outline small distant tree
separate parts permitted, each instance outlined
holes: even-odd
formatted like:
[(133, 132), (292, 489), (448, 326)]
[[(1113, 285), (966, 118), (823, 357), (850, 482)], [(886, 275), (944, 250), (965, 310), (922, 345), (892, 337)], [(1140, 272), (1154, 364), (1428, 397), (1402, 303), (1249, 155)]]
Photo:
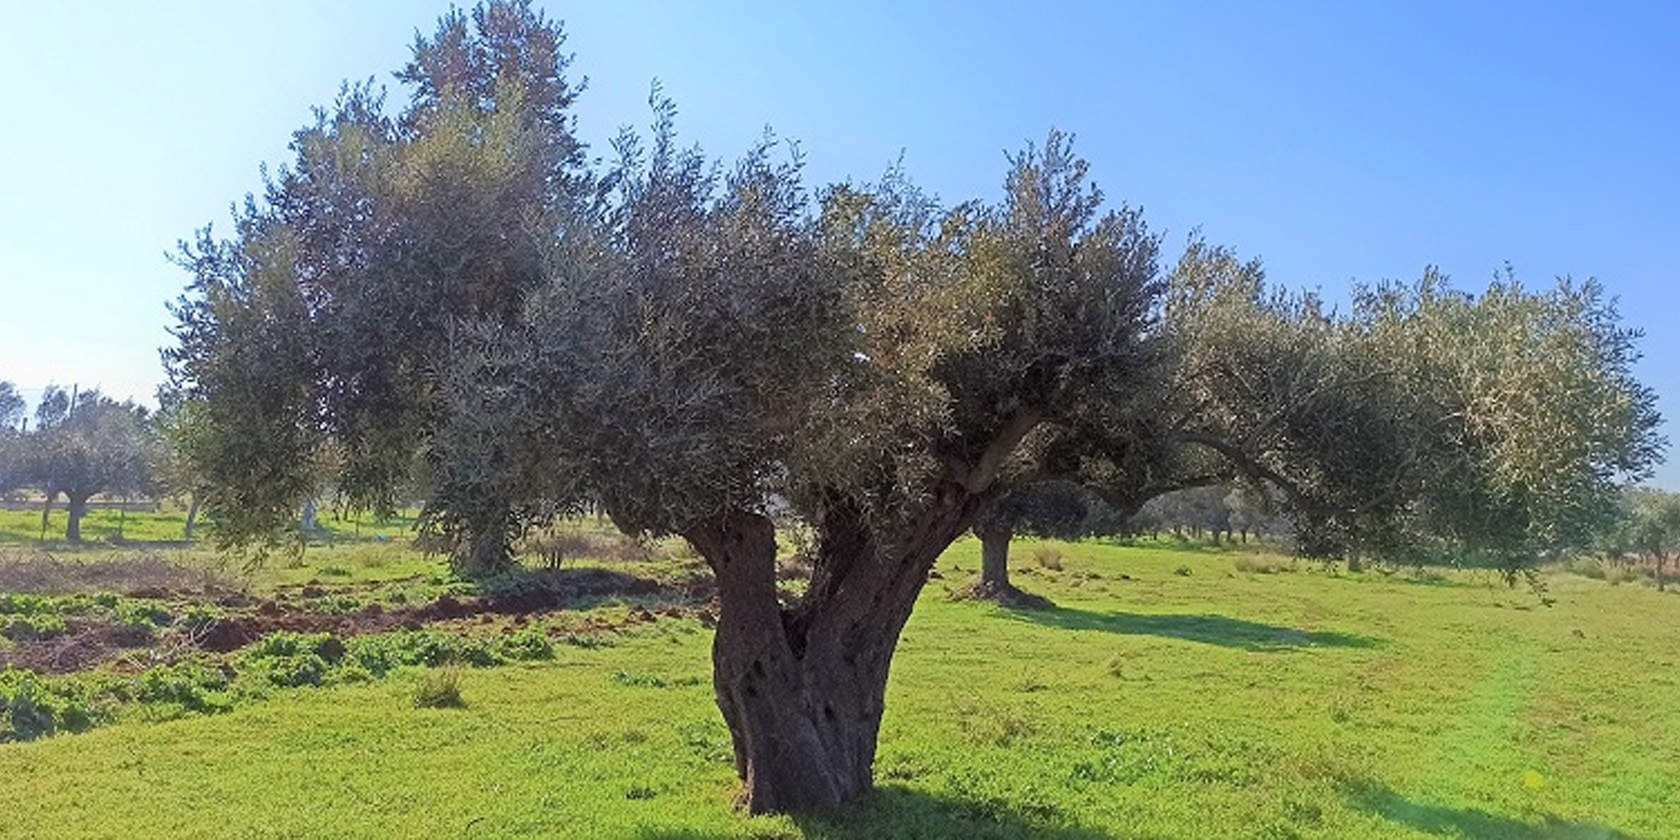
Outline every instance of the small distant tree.
[(1045, 538), (1076, 539), (1087, 534), (1087, 523), (1103, 504), (1091, 491), (1067, 481), (1042, 481), (1021, 486), (992, 502), (977, 517), (972, 530), (981, 541), (982, 555), (981, 577), (974, 591), (978, 596), (1007, 601), (1019, 600), (1020, 594), (1009, 580), (1008, 561), (1010, 544), (1015, 536), (1024, 535)]
[(1629, 543), (1640, 558), (1652, 565), (1655, 579), (1659, 591), (1665, 589), (1666, 583), (1665, 573), (1669, 565), (1680, 557), (1680, 495), (1650, 491), (1646, 491), (1637, 495), (1633, 510)]
[(25, 415), (26, 405), (25, 401), (12, 382), (8, 381), (0, 381), (0, 429), (16, 430)]
[(22, 448), (17, 443), (22, 434), (19, 425), (25, 417), (26, 403), (10, 381), (0, 381), (0, 494), (9, 494), (23, 485), (27, 478)]
[(118, 402), (92, 390), (73, 394), (56, 387), (48, 388), (37, 414), (37, 424), (19, 444), (27, 451), (29, 482), (45, 493), (47, 510), (60, 493), (66, 497), (68, 516), (65, 538), (73, 543), (81, 540), (81, 524), (92, 496), (102, 493), (140, 493), (151, 487), (150, 451), (146, 437), (147, 411), (131, 402)]
[(1264, 492), (1247, 485), (1230, 486), (1223, 499), (1229, 526), (1240, 534), (1242, 542), (1246, 544), (1251, 534), (1264, 534), (1270, 532), (1275, 525), (1274, 506)]

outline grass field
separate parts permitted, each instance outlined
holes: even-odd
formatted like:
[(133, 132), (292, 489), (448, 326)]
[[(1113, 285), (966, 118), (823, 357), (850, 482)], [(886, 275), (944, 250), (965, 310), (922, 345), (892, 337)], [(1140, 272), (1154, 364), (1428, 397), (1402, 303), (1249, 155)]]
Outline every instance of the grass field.
[[(1051, 837), (1368, 837), (1655, 838), (1680, 836), (1680, 596), (1558, 572), (1546, 578), (1553, 606), (1482, 573), (1353, 573), (1236, 552), (1054, 543), (1061, 570), (1035, 565), (1031, 542), (1016, 546), (1015, 582), (1056, 602), (1055, 609), (1014, 611), (950, 596), (978, 567), (978, 545), (967, 539), (948, 551), (908, 627), (894, 668), (876, 768), (879, 792), (844, 814), (746, 819), (730, 809), (735, 782), (709, 683), (709, 630), (693, 615), (606, 629), (602, 645), (557, 645), (552, 659), (461, 671), (462, 708), (415, 708), (415, 688), (436, 671), (404, 667), (369, 683), (277, 690), (222, 713), (159, 721), (135, 712), (88, 732), (0, 746), (0, 837)], [(323, 567), (340, 567), (345, 586), (394, 585), (439, 565), (401, 546), (357, 543), (311, 552), (308, 565), (262, 572), (250, 585), (259, 592), (333, 581)], [(627, 604), (608, 601), (589, 608), (622, 612)]]

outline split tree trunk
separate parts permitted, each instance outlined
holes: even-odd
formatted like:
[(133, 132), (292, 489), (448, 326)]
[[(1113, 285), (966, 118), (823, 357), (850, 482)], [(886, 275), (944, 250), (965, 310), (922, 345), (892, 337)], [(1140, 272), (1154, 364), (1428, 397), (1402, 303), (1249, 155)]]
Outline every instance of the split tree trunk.
[(82, 518), (86, 515), (88, 498), (84, 496), (69, 496), (67, 509), (68, 519), (66, 531), (66, 539), (71, 542), (81, 542), (80, 526)]
[(719, 708), (731, 734), (736, 770), (744, 785), (739, 802), (750, 814), (830, 808), (860, 797), (873, 787), (872, 771), (889, 669), (899, 636), (936, 557), (969, 525), (979, 501), (954, 489), (930, 507), (906, 533), (888, 541), (862, 530), (860, 517), (841, 513), (818, 523), (822, 540), (810, 589), (798, 607), (785, 609), (779, 604), (775, 574), (776, 548), (773, 523), (759, 513), (735, 512), (698, 523), (683, 534), (710, 564), (717, 578), (721, 611), (713, 645), (714, 687)]

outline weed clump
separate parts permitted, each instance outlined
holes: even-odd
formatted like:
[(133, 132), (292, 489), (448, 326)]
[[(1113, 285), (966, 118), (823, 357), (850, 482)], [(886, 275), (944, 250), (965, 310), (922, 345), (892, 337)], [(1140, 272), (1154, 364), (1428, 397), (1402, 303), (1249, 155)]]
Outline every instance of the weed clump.
[(497, 641), (496, 651), (503, 659), (514, 661), (546, 660), (554, 658), (554, 647), (543, 627), (539, 624), (533, 623), (515, 632), (502, 637)]
[(92, 727), (101, 717), (99, 710), (85, 693), (68, 683), (50, 683), (31, 672), (9, 668), (0, 672), (0, 743), (31, 740), (61, 732), (80, 732)]
[(43, 614), (13, 615), (0, 622), (0, 635), (14, 642), (40, 641), (63, 635), (67, 632), (67, 626), (61, 617), (50, 613)]
[(461, 675), (459, 665), (449, 665), (424, 674), (414, 696), (414, 704), (416, 708), (465, 708), (466, 704), (462, 696), (460, 688)]
[(1035, 548), (1032, 554), (1033, 562), (1039, 567), (1053, 571), (1063, 571), (1063, 555), (1061, 551), (1053, 546), (1042, 545)]
[(241, 673), (260, 684), (283, 688), (320, 685), (333, 664), (337, 662), (345, 655), (345, 645), (328, 633), (302, 634), (282, 631), (268, 635), (249, 648), (242, 659)]

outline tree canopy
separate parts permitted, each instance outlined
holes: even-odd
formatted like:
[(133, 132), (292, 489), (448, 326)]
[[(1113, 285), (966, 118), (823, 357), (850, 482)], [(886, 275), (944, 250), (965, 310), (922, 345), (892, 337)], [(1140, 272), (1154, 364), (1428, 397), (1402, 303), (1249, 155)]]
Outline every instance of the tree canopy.
[(118, 402), (94, 390), (71, 393), (57, 387), (47, 388), (37, 409), (35, 425), (12, 443), (19, 484), (42, 490), (48, 510), (56, 497), (62, 493), (69, 504), (65, 539), (80, 541), (80, 524), (92, 496), (103, 493), (140, 494), (151, 489), (154, 448), (149, 435), (147, 410), (129, 401)]
[(562, 247), (590, 190), (568, 111), (574, 97), (561, 27), (524, 2), (497, 2), (444, 15), (433, 35), (416, 37), (410, 61), (396, 73), (411, 95), (397, 115), (387, 116), (384, 91), (370, 82), (349, 85), (292, 138), (294, 161), (266, 181), (261, 202), (251, 197), (236, 211), (234, 236), (219, 240), (208, 227), (180, 247), (178, 261), (194, 278), (175, 308), (177, 342), (164, 353), (174, 386), (203, 406), (202, 432), (188, 441), (187, 455), (217, 491), (208, 503), (226, 539), (274, 538), (294, 525), (297, 506), (326, 480), (356, 506), (386, 510), (414, 472), (421, 445), (440, 418), (433, 373), (444, 358), (459, 322), (513, 322), (525, 296), (545, 279), (550, 253)]

